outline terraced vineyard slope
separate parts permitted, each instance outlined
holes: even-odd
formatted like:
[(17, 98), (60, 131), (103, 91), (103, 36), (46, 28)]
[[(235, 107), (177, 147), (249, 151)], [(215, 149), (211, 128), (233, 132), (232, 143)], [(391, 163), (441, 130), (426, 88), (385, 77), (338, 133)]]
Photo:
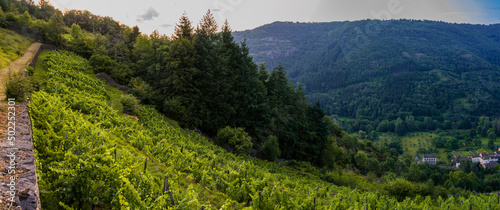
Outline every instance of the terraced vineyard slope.
[(359, 209), (417, 209), (443, 207), (459, 208), (470, 204), (476, 208), (499, 208), (498, 195), (433, 200), (429, 197), (399, 199), (376, 192), (366, 192), (330, 184), (309, 173), (300, 172), (272, 163), (245, 156), (237, 156), (227, 152), (193, 131), (180, 129), (174, 122), (162, 116), (151, 107), (141, 106), (136, 119), (122, 115), (120, 110), (112, 108), (113, 100), (123, 96), (115, 90), (106, 87), (103, 83), (84, 73), (88, 67), (85, 59), (67, 52), (54, 52), (45, 56), (44, 83), (39, 91), (32, 95), (31, 109), (37, 158), (37, 169), (40, 174), (40, 190), (43, 208), (51, 209), (66, 208), (88, 209), (92, 208), (109, 209), (125, 208), (138, 209), (200, 209), (204, 206), (208, 209)]

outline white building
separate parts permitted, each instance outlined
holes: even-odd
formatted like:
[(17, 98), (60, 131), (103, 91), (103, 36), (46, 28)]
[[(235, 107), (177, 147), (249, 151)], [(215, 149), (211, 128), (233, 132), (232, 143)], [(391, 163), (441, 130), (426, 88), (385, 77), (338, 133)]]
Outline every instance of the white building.
[(437, 160), (436, 162), (436, 155), (434, 154), (424, 154), (423, 157), (423, 163), (434, 164), (436, 164)]
[(475, 163), (481, 162), (481, 159), (479, 155), (473, 155), (468, 157), (472, 160), (473, 163)]

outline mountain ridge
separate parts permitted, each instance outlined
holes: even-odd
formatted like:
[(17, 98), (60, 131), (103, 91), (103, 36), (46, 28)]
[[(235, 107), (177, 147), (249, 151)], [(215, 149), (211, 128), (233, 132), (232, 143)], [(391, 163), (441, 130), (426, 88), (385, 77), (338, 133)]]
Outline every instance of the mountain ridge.
[[(480, 25), (447, 23), (434, 21), (400, 20), (383, 21), (377, 20), (363, 20), (351, 22), (307, 23), (275, 22), (252, 30), (233, 33), (236, 41), (246, 41), (255, 62), (263, 62), (272, 67), (282, 62), (287, 71), (287, 75), (295, 85), (302, 85), (310, 102), (319, 100), (328, 114), (360, 120), (392, 120), (409, 116), (438, 118), (447, 115), (461, 115), (474, 118), (473, 122), (481, 115), (500, 116), (499, 108), (487, 109), (487, 104), (493, 105), (500, 103), (499, 85), (496, 81), (500, 78), (500, 24)], [(286, 56), (276, 56), (291, 48), (297, 50)], [(446, 119), (438, 119), (441, 123)]]

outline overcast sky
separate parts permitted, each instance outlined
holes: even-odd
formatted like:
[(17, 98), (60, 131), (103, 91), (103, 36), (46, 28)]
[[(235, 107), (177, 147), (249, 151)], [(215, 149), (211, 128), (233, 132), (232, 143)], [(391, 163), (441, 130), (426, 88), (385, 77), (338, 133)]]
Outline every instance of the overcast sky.
[(500, 0), (494, 0), (142, 0), (138, 1), (126, 0), (49, 0), (53, 5), (61, 10), (70, 9), (88, 10), (95, 14), (112, 17), (116, 20), (129, 26), (139, 25), (141, 32), (149, 34), (157, 28), (161, 34), (171, 35), (175, 25), (184, 10), (195, 26), (208, 9), (212, 10), (219, 23), (227, 19), (234, 30), (240, 30), (252, 29), (259, 26), (276, 21), (323, 22), (369, 19), (417, 19), (440, 20), (448, 22), (489, 24), (494, 23), (500, 23)]

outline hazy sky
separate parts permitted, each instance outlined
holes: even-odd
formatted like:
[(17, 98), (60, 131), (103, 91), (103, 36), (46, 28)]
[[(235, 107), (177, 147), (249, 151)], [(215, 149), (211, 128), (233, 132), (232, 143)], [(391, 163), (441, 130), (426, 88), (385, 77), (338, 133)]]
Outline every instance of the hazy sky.
[(184, 10), (195, 26), (207, 10), (211, 9), (220, 24), (227, 18), (233, 30), (244, 30), (253, 28), (276, 21), (323, 22), (368, 19), (417, 19), (440, 20), (448, 22), (489, 24), (494, 23), (500, 23), (500, 0), (494, 0), (142, 0), (138, 1), (122, 0), (49, 0), (53, 5), (62, 10), (66, 8), (71, 9), (88, 10), (95, 14), (112, 17), (116, 20), (129, 26), (138, 25), (142, 32), (149, 34), (157, 28), (161, 34), (171, 35), (175, 25)]

